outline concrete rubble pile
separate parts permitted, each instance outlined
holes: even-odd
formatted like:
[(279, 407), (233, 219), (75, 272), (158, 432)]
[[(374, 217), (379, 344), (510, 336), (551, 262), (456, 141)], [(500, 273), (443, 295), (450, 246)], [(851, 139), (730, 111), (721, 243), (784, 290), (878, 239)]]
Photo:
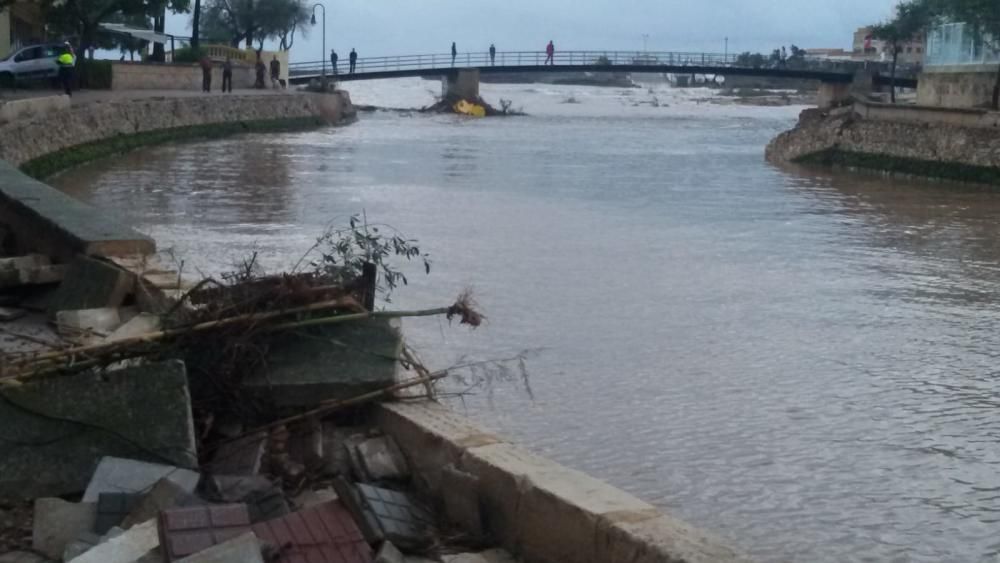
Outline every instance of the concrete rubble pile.
[[(291, 278), (252, 281), (198, 292), (172, 272), (82, 256), (63, 266), (53, 266), (40, 256), (0, 260), (1, 299), (0, 428), (0, 563), (62, 561), (79, 563), (408, 562), (497, 563), (515, 560), (484, 536), (476, 502), (438, 501), (416, 495), (410, 461), (391, 437), (381, 434), (371, 421), (371, 400), (393, 399), (401, 384), (403, 344), (396, 320), (369, 317), (350, 323), (329, 323), (331, 313), (364, 317), (365, 289), (328, 287)], [(231, 304), (245, 301), (247, 291), (267, 294), (267, 307), (234, 311)], [(451, 468), (457, 488), (469, 477)], [(308, 294), (306, 301), (289, 298)]]

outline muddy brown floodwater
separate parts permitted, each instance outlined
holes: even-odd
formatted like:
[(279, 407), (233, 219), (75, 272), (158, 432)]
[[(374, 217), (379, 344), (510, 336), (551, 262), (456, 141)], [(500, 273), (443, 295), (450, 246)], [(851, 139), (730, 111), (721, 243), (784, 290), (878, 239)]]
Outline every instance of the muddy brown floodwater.
[[(691, 101), (705, 93), (680, 94), (661, 87), (630, 91), (535, 86), (483, 86), (490, 101), (502, 94), (535, 115), (520, 119), (479, 121), (389, 113), (368, 114), (351, 127), (300, 134), (246, 137), (149, 149), (82, 167), (56, 179), (56, 186), (139, 226), (183, 258), (186, 271), (219, 272), (252, 247), (272, 266), (293, 263), (325, 226), (360, 211), (417, 239), (435, 260), (430, 277), (414, 272), (392, 306), (435, 306), (447, 303), (463, 287), (472, 286), (490, 321), (475, 333), (437, 321), (408, 321), (407, 333), (436, 368), (464, 358), (502, 357), (526, 349), (538, 351), (528, 362), (533, 397), (516, 384), (502, 384), (466, 397), (455, 405), (556, 460), (596, 475), (719, 535), (763, 561), (995, 561), (1000, 545), (1000, 294), (1000, 195), (950, 185), (855, 174), (776, 169), (762, 160), (765, 142), (793, 124), (797, 109), (720, 107)], [(355, 100), (375, 103), (436, 87), (412, 80), (355, 93)]]

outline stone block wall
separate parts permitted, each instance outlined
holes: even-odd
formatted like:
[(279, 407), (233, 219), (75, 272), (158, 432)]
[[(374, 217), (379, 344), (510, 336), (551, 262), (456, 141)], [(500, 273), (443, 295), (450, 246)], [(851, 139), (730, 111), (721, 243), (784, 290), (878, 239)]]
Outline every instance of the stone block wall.
[(16, 166), (48, 154), (78, 145), (126, 135), (199, 125), (320, 117), (332, 124), (355, 115), (347, 92), (340, 91), (334, 94), (285, 93), (264, 95), (246, 94), (174, 97), (161, 97), (110, 101), (72, 106), (66, 110), (50, 112), (27, 119), (20, 119), (0, 126), (0, 158)]
[[(112, 90), (202, 90), (202, 75), (200, 67), (196, 64), (169, 64), (114, 62), (112, 66)], [(252, 88), (254, 84), (254, 69), (246, 66), (234, 66), (233, 77), (233, 89), (241, 89)], [(222, 86), (222, 70), (220, 65), (213, 68), (212, 89), (218, 91)]]
[(477, 499), (483, 511), (487, 531), (507, 549), (528, 563), (597, 563), (626, 562), (634, 563), (695, 562), (732, 563), (749, 561), (713, 537), (663, 513), (654, 507), (610, 485), (525, 450), (479, 428), (463, 417), (436, 402), (383, 404), (379, 408), (379, 421), (383, 431), (393, 437), (407, 457), (419, 487), (431, 497), (440, 500), (448, 494), (467, 494), (466, 490), (457, 493), (442, 468), (450, 464), (478, 479)]
[(997, 69), (990, 67), (938, 67), (932, 70), (927, 70), (920, 75), (917, 90), (917, 104), (924, 106), (937, 106), (951, 108), (966, 108), (987, 107), (991, 102)]
[(65, 95), (56, 95), (27, 98), (0, 102), (0, 124), (20, 119), (41, 116), (51, 112), (68, 109), (70, 105), (70, 98)]

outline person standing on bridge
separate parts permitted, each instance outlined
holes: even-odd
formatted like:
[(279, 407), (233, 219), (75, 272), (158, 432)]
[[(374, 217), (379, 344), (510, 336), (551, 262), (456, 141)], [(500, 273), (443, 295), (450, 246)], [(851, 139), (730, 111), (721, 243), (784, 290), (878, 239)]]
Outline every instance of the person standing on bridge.
[(455, 42), (453, 42), (451, 46), (451, 51), (452, 65), (454, 68), (455, 64), (457, 55), (457, 47)]
[(280, 63), (277, 59), (276, 55), (274, 55), (272, 60), (270, 63), (270, 74), (272, 86), (273, 89), (278, 89), (281, 87), (280, 78)]
[(331, 49), (330, 59), (332, 68), (332, 72), (335, 76), (338, 72), (338, 59), (339, 59), (338, 55), (334, 49)]
[(223, 65), (222, 84), (222, 93), (232, 93), (232, 79), (233, 65), (230, 56), (227, 56)]
[(489, 53), (491, 62), (491, 66), (494, 66), (495, 64), (496, 49), (494, 44), (491, 44), (490, 48), (489, 49)]
[(202, 70), (202, 90), (207, 93), (211, 91), (212, 68), (212, 62), (206, 53), (200, 58), (199, 64)]
[(350, 75), (355, 73), (356, 64), (358, 56), (354, 48), (352, 48), (349, 57), (349, 71)]
[(554, 65), (554, 54), (555, 50), (553, 41), (550, 41), (546, 47), (546, 54), (545, 65)]
[(76, 61), (76, 57), (70, 42), (65, 42), (63, 52), (58, 56), (56, 61), (58, 66), (58, 75), (62, 86), (67, 96), (72, 96), (72, 82)]

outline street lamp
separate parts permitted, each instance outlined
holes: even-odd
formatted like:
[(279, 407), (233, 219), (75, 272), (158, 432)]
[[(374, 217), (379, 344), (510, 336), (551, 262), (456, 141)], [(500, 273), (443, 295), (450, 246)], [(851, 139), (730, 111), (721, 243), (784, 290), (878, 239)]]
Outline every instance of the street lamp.
[(728, 37), (725, 37), (724, 42), (725, 40), (724, 60), (724, 64), (728, 64)]
[(315, 12), (317, 7), (322, 8), (323, 16), (322, 39), (322, 56), (321, 60), (322, 62), (321, 79), (324, 89), (326, 88), (326, 74), (325, 69), (326, 57), (327, 57), (325, 44), (326, 34), (326, 15), (325, 6), (321, 3), (317, 3), (312, 6), (311, 24), (315, 26), (317, 22)]

